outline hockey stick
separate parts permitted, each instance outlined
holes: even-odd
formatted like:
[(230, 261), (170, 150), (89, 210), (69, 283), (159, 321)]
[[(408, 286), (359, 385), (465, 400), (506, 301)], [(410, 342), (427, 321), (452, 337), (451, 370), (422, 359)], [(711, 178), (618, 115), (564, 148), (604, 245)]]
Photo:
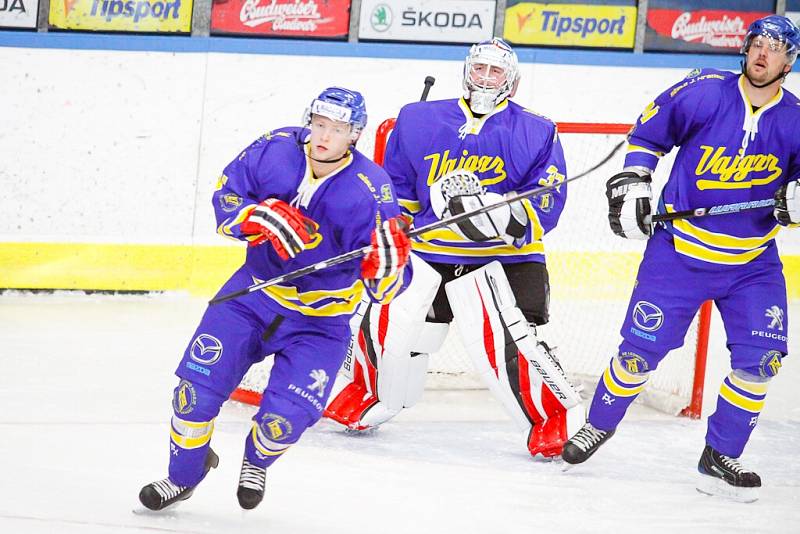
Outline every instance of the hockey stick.
[(718, 205), (706, 208), (699, 208), (668, 213), (658, 214), (653, 215), (645, 219), (646, 223), (656, 223), (682, 219), (728, 214), (755, 209), (772, 207), (776, 204), (774, 199), (764, 199), (752, 201)]
[[(499, 202), (480, 207), (475, 210), (437, 221), (406, 233), (409, 238), (415, 238), (433, 230), (452, 225), (503, 206), (545, 193), (560, 186), (584, 177), (593, 172), (611, 160), (624, 144), (625, 140), (616, 144), (604, 158), (594, 165), (580, 173), (561, 182), (542, 186), (529, 191), (510, 196)], [(274, 285), (287, 282), (295, 279), (366, 255), (372, 249), (370, 245), (345, 253), (250, 286), (241, 290), (217, 297), (209, 301), (211, 305), (227, 301), (265, 288)], [(422, 102), (427, 96), (428, 91), (435, 81), (433, 77), (429, 76), (425, 79), (425, 86), (421, 98)]]
[[(407, 232), (408, 238), (415, 238), (431, 231), (458, 223), (500, 207), (545, 193), (560, 186), (581, 178), (600, 166), (603, 162), (580, 174), (560, 182), (539, 187), (529, 191), (510, 196), (499, 202), (483, 206), (474, 210), (440, 220)], [(371, 244), (360, 248), (322, 261), (247, 287), (241, 290), (217, 297), (209, 301), (209, 304), (216, 304), (254, 292), (270, 286), (282, 283), (343, 263), (365, 256), (371, 249)], [(613, 153), (603, 161), (608, 161)]]
[(419, 101), (423, 102), (427, 100), (428, 94), (431, 88), (435, 82), (435, 78), (432, 76), (426, 76), (424, 83), (424, 88)]

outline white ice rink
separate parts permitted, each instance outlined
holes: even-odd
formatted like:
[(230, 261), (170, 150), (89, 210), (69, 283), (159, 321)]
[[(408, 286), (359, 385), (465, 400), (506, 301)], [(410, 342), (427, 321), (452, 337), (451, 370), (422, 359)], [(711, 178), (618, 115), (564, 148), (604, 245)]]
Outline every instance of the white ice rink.
[[(762, 476), (764, 484), (758, 503), (739, 504), (698, 494), (692, 485), (705, 431), (704, 422), (666, 416), (636, 406), (614, 438), (585, 465), (564, 473), (558, 463), (530, 459), (521, 436), (486, 392), (428, 392), (423, 402), (370, 436), (349, 437), (323, 420), (268, 471), (266, 500), (253, 512), (241, 512), (235, 496), (244, 438), (254, 408), (228, 403), (218, 419), (212, 445), (222, 459), (190, 500), (161, 515), (135, 515), (141, 485), (166, 475), (171, 392), (177, 379), (171, 374), (205, 306), (201, 299), (178, 295), (132, 296), (38, 295), (0, 293), (0, 533), (119, 533), (152, 532), (219, 533), (527, 533), (781, 533), (800, 532), (800, 487), (798, 395), (800, 336), (794, 326), (788, 358), (742, 461)], [(793, 305), (793, 317), (800, 318), (800, 305)]]

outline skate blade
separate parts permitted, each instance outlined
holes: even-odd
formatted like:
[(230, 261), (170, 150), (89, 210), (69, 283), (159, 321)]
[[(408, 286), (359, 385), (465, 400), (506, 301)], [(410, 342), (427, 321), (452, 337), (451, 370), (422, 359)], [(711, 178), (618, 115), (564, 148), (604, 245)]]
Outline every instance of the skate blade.
[(696, 486), (697, 492), (707, 495), (720, 497), (737, 502), (746, 503), (751, 503), (757, 501), (759, 497), (759, 487), (736, 487), (729, 484), (723, 480), (715, 477), (698, 473)]
[(141, 505), (132, 509), (132, 513), (135, 515), (142, 516), (159, 517), (161, 518), (178, 517), (176, 510), (180, 503), (176, 503), (166, 508), (159, 510), (152, 510)]

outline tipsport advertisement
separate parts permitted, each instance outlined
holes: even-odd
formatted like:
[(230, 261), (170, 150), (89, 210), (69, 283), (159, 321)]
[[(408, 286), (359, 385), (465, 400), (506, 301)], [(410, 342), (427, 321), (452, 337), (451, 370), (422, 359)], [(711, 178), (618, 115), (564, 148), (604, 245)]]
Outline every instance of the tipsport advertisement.
[(193, 4), (193, 0), (50, 0), (49, 25), (55, 28), (81, 30), (135, 32), (159, 32), (190, 33)]
[(583, 0), (576, 2), (564, 0), (558, 3), (546, 3), (521, 0), (509, 0), (506, 11), (503, 36), (506, 40), (514, 44), (591, 48), (632, 49), (634, 45), (637, 17), (637, 8), (634, 0)]

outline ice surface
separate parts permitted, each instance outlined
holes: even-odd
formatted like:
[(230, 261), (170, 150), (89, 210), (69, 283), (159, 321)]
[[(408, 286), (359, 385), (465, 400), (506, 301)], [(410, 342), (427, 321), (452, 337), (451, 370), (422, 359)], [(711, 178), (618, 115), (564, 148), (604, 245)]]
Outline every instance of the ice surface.
[[(144, 532), (218, 533), (507, 533), (637, 532), (726, 533), (800, 532), (800, 467), (796, 459), (800, 434), (797, 387), (800, 371), (788, 357), (742, 461), (763, 476), (764, 484), (759, 502), (746, 505), (697, 494), (693, 484), (705, 430), (704, 422), (671, 417), (636, 406), (612, 440), (586, 464), (563, 473), (561, 463), (530, 459), (523, 438), (486, 391), (428, 391), (421, 403), (369, 436), (348, 436), (326, 420), (314, 427), (269, 470), (266, 500), (253, 512), (240, 511), (235, 495), (244, 437), (255, 408), (230, 402), (222, 409), (212, 442), (222, 461), (190, 499), (167, 513), (136, 515), (140, 486), (166, 475), (171, 392), (175, 384), (174, 368), (203, 311), (204, 300), (181, 295), (127, 296), (88, 296), (81, 294), (32, 295), (5, 292), (0, 301), (0, 533), (121, 533)], [(790, 352), (800, 353), (795, 327)], [(711, 348), (723, 343), (717, 336)]]

